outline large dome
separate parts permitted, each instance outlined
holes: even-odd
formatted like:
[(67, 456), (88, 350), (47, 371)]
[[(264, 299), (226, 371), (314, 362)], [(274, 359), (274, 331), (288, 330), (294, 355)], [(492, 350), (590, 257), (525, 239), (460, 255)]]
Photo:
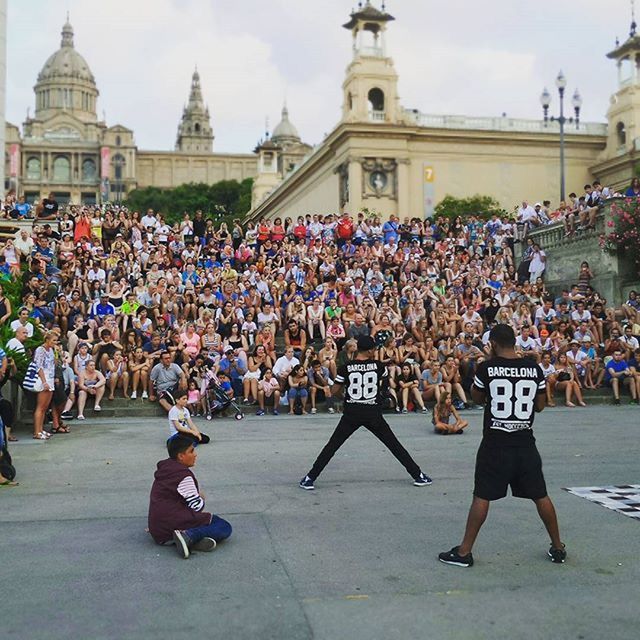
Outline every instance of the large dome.
[(288, 110), (285, 104), (282, 111), (282, 118), (280, 123), (275, 128), (270, 139), (277, 144), (290, 144), (300, 142), (300, 137), (296, 128), (290, 121), (288, 115)]
[(38, 77), (38, 83), (48, 81), (59, 81), (65, 78), (71, 78), (90, 83), (95, 85), (95, 79), (85, 59), (75, 50), (73, 40), (73, 29), (68, 20), (63, 27), (62, 32), (62, 39), (60, 49), (50, 56), (44, 65)]
[(97, 121), (96, 108), (96, 101), (99, 94), (94, 77), (85, 59), (75, 50), (73, 40), (74, 32), (68, 18), (62, 29), (62, 37), (60, 49), (48, 58), (39, 74), (34, 89), (36, 96), (36, 119), (45, 120), (55, 116), (62, 110), (73, 115), (84, 122), (93, 122)]

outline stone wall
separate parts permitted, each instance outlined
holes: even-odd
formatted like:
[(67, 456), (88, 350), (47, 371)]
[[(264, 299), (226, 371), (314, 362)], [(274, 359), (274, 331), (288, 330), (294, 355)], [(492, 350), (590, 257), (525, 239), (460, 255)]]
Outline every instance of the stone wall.
[(565, 237), (563, 225), (559, 223), (533, 231), (529, 235), (547, 254), (547, 264), (545, 279), (548, 289), (555, 294), (565, 287), (569, 287), (577, 281), (581, 261), (587, 261), (594, 275), (591, 285), (611, 304), (618, 305), (624, 301), (630, 289), (640, 289), (640, 277), (631, 260), (623, 256), (606, 254), (599, 246), (599, 237), (607, 228), (607, 223), (611, 218), (609, 201), (597, 218), (595, 231), (581, 232), (571, 237)]

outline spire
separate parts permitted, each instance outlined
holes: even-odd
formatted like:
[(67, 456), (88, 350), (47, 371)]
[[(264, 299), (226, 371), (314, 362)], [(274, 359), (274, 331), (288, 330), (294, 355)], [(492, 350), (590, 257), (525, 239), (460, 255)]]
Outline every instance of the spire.
[(193, 74), (188, 105), (188, 110), (192, 111), (195, 110), (200, 110), (204, 111), (203, 97), (200, 82), (200, 76), (196, 66)]
[(635, 18), (635, 0), (631, 0), (631, 9), (632, 21), (630, 27), (630, 37), (633, 38), (636, 34), (637, 24)]
[(65, 23), (63, 26), (61, 34), (62, 36), (61, 47), (74, 47), (73, 39), (74, 35), (73, 28), (69, 21), (69, 14), (67, 11), (67, 18)]

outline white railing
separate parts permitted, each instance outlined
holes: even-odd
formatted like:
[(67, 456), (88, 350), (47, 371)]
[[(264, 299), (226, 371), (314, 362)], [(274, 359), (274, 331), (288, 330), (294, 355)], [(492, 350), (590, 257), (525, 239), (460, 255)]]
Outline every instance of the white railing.
[[(413, 122), (418, 126), (428, 128), (475, 130), (519, 132), (559, 132), (559, 123), (550, 121), (546, 123), (542, 120), (526, 119), (503, 117), (479, 117), (456, 115), (439, 115), (425, 114), (418, 111), (404, 109), (405, 119)], [(566, 134), (593, 135), (607, 136), (607, 125), (603, 123), (587, 122), (589, 123), (580, 123), (578, 129), (574, 123), (565, 127)]]
[(384, 52), (381, 47), (369, 46), (362, 46), (357, 49), (357, 53), (361, 56), (368, 57), (384, 57)]
[(378, 122), (384, 122), (386, 119), (386, 111), (373, 110), (369, 112), (369, 118), (371, 121)]

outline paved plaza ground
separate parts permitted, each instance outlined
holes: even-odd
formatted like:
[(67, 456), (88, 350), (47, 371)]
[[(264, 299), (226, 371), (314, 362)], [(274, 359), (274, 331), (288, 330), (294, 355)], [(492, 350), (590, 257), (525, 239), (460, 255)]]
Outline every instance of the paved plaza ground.
[(436, 560), (437, 553), (459, 542), (471, 496), (474, 455), (480, 439), (481, 412), (467, 412), (472, 424), (465, 436), (439, 437), (431, 432), (423, 416), (389, 417), (399, 437), (435, 482), (431, 487), (413, 488), (403, 469), (370, 433), (361, 430), (344, 446), (309, 493), (296, 486), (335, 425), (337, 416), (247, 418), (239, 423), (231, 419), (202, 424), (213, 436), (213, 444), (200, 449), (196, 471), (210, 508), (232, 522), (235, 534), (215, 551), (181, 560), (172, 547), (156, 547), (145, 532), (148, 495), (156, 460), (162, 458), (167, 426), (163, 419), (104, 420), (73, 424), (73, 433), (45, 443), (30, 440), (25, 432), (13, 450), (21, 486), (0, 489), (1, 637), (27, 639), (223, 638), (355, 640), (400, 639), (637, 639), (640, 593), (640, 522), (563, 491), (563, 487), (640, 483), (638, 448), (640, 413), (638, 407), (602, 407), (583, 410), (549, 409), (537, 418), (536, 429), (550, 493), (556, 504), (569, 555), (566, 565), (553, 565), (546, 556), (547, 537), (531, 503), (511, 498), (496, 503), (474, 551), (476, 563), (470, 570), (446, 566)]

